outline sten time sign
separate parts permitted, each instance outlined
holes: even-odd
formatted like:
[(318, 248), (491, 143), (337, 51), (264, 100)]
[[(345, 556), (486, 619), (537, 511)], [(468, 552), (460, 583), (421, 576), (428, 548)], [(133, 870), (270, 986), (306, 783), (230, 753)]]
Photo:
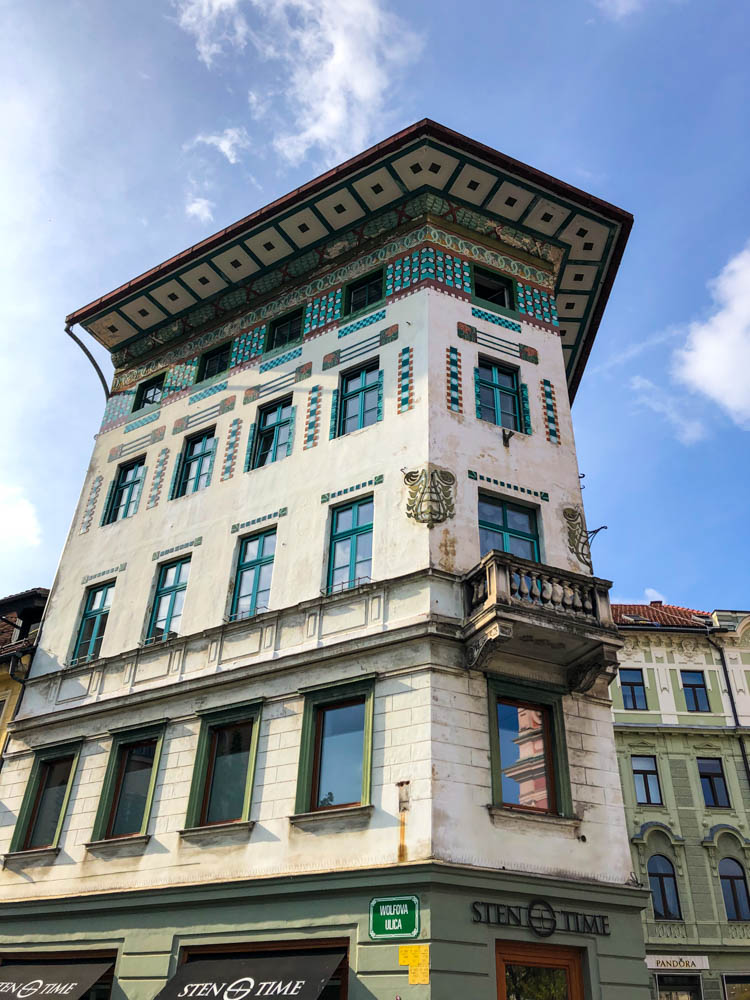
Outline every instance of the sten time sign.
[(414, 938), (418, 936), (420, 928), (419, 897), (413, 895), (403, 896), (380, 897), (371, 899), (369, 913), (369, 934), (372, 939), (406, 938)]

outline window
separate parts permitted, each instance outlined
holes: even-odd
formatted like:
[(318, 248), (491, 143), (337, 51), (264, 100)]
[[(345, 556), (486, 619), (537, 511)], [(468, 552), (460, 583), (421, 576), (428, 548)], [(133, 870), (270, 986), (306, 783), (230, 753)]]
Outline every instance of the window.
[(372, 731), (374, 689), (372, 680), (349, 685), (339, 685), (308, 693), (304, 707), (296, 809), (299, 813), (370, 804)]
[(281, 400), (259, 409), (256, 435), (250, 467), (254, 469), (268, 465), (287, 455), (293, 418), (292, 395)]
[(99, 655), (111, 605), (114, 583), (108, 583), (91, 589), (87, 592), (83, 614), (76, 643), (74, 648), (73, 659), (77, 661), (84, 661), (96, 659)]
[[(750, 975), (726, 975), (723, 977), (726, 1000), (750, 1000)], [(698, 1000), (701, 1000), (700, 994), (697, 995)]]
[(359, 368), (341, 376), (341, 399), (338, 432), (339, 436), (373, 424), (378, 420), (381, 403), (381, 374), (378, 369), (378, 359), (374, 359)]
[(653, 855), (648, 862), (648, 872), (654, 912), (656, 920), (678, 920), (682, 919), (676, 880), (673, 865), (664, 855)]
[(623, 699), (624, 708), (630, 710), (647, 710), (646, 693), (642, 670), (634, 668), (619, 669), (619, 674)]
[(211, 428), (199, 435), (186, 439), (183, 451), (178, 461), (174, 497), (179, 497), (191, 494), (205, 488), (209, 485), (216, 446), (215, 429)]
[(703, 993), (700, 975), (670, 974), (660, 974), (656, 977), (657, 993), (657, 1000), (703, 1000)]
[(730, 804), (721, 758), (697, 758), (698, 771), (706, 807), (721, 807), (728, 808)]
[(94, 825), (93, 840), (112, 839), (146, 834), (151, 809), (163, 739), (164, 724), (145, 728), (141, 730), (115, 734), (106, 769), (101, 797)]
[(134, 515), (137, 510), (145, 474), (145, 466), (143, 457), (118, 468), (104, 522), (108, 524)]
[(681, 675), (687, 710), (690, 712), (709, 712), (710, 708), (706, 686), (704, 673), (701, 671), (688, 671), (682, 670)]
[(520, 429), (520, 411), (518, 377), (517, 371), (480, 357), (477, 373), (477, 416), (481, 419), (509, 429), (516, 430)]
[(138, 410), (148, 405), (160, 402), (162, 398), (165, 378), (165, 373), (161, 374), (140, 384), (136, 392), (133, 411)]
[(244, 539), (241, 544), (231, 615), (232, 620), (242, 619), (268, 609), (276, 539), (276, 529)]
[(361, 500), (334, 509), (332, 513), (331, 541), (329, 561), (328, 584), (329, 593), (350, 588), (370, 580), (372, 564), (373, 497), (367, 497)]
[(483, 556), (494, 549), (534, 561), (539, 560), (539, 551), (536, 515), (532, 509), (511, 504), (485, 494), (480, 494), (478, 509), (479, 519), (480, 553)]
[(631, 761), (634, 779), (636, 802), (643, 804), (662, 804), (662, 799), (656, 762), (656, 758), (652, 756), (632, 756)]
[(741, 864), (732, 858), (723, 858), (719, 863), (719, 874), (727, 917), (728, 921), (745, 921), (750, 920), (750, 899), (744, 870)]
[(186, 558), (161, 566), (160, 568), (151, 621), (148, 632), (148, 638), (154, 640), (164, 640), (178, 635), (190, 567), (190, 559)]
[(78, 761), (80, 744), (69, 745), (37, 751), (11, 842), (10, 852), (57, 848)]
[(369, 274), (350, 284), (346, 290), (346, 313), (349, 314), (363, 309), (380, 301), (383, 297), (383, 268)]
[(229, 368), (231, 348), (231, 340), (220, 346), (205, 354), (201, 357), (198, 369), (198, 382), (211, 378), (223, 372)]
[(271, 323), (266, 345), (266, 351), (278, 349), (300, 341), (302, 337), (303, 309), (298, 309), (275, 320)]
[(486, 302), (508, 308), (513, 308), (512, 284), (508, 279), (490, 270), (474, 265), (474, 296)]

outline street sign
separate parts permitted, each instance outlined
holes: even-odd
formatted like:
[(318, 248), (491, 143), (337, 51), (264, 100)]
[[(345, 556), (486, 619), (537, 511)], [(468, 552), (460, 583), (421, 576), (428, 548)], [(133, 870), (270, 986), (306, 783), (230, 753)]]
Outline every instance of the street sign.
[(369, 915), (369, 934), (372, 939), (413, 938), (418, 936), (420, 928), (419, 897), (412, 895), (375, 898), (371, 900)]

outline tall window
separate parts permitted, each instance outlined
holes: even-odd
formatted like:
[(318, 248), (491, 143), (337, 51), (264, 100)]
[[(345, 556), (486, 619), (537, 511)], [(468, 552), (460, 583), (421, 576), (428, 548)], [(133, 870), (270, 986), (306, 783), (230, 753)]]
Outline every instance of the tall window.
[(200, 821), (200, 826), (236, 821), (242, 818), (246, 792), (247, 777), (252, 743), (253, 720), (245, 720), (212, 727), (208, 752), (208, 765)]
[(630, 710), (647, 710), (646, 690), (644, 683), (642, 670), (638, 668), (621, 668), (619, 672), (624, 708)]
[(119, 467), (117, 473), (108, 511), (105, 518), (105, 523), (113, 523), (119, 520), (132, 516), (136, 511), (145, 473), (145, 466), (143, 457)]
[(346, 290), (346, 310), (347, 314), (363, 309), (380, 301), (383, 297), (383, 268), (369, 274), (350, 284)]
[(513, 307), (512, 287), (510, 281), (497, 273), (485, 268), (474, 265), (474, 292), (475, 296), (487, 302), (509, 308)]
[(365, 726), (365, 698), (361, 697), (342, 702), (324, 705), (317, 708), (314, 752), (312, 797), (311, 808), (315, 810), (360, 804), (362, 791), (363, 746)]
[(286, 455), (291, 430), (292, 414), (292, 396), (288, 396), (278, 402), (270, 404), (259, 409), (257, 430), (251, 463), (251, 468), (258, 468), (272, 463)]
[(105, 837), (114, 838), (134, 835), (141, 831), (145, 811), (149, 793), (157, 743), (157, 739), (150, 739), (119, 746), (116, 780)]
[(203, 355), (200, 360), (197, 381), (203, 381), (221, 373), (229, 368), (231, 349), (231, 341), (224, 344)]
[(676, 879), (672, 863), (662, 855), (653, 855), (648, 862), (648, 872), (654, 912), (656, 920), (682, 920)]
[(479, 494), (479, 518), (480, 552), (482, 556), (494, 549), (509, 553), (529, 560), (538, 561), (539, 551), (536, 515), (532, 509), (511, 504), (485, 494)]
[(194, 493), (208, 486), (210, 481), (211, 466), (217, 440), (214, 436), (214, 427), (196, 436), (186, 439), (182, 454), (179, 459), (180, 467), (175, 492), (176, 497)]
[(151, 621), (148, 633), (149, 638), (158, 640), (171, 638), (179, 634), (181, 617), (190, 568), (190, 559), (186, 558), (164, 565), (160, 568)]
[(632, 756), (631, 760), (634, 779), (636, 802), (643, 804), (662, 804), (662, 799), (658, 775), (656, 760), (655, 756)]
[(706, 807), (723, 807), (728, 808), (730, 804), (721, 758), (697, 758), (698, 771)]
[(341, 376), (341, 398), (338, 434), (342, 435), (375, 423), (378, 417), (380, 385), (377, 357), (355, 370)]
[(333, 510), (328, 580), (328, 588), (330, 592), (351, 588), (359, 583), (368, 582), (371, 576), (373, 521), (373, 500), (371, 496)]
[(518, 430), (520, 426), (520, 411), (518, 377), (517, 371), (487, 359), (480, 359), (477, 371), (479, 418), (509, 429)]
[(265, 349), (268, 351), (284, 347), (302, 340), (303, 309), (299, 309), (272, 321)]
[(162, 398), (165, 376), (163, 372), (162, 374), (146, 381), (140, 384), (137, 389), (133, 409), (135, 411), (148, 405), (160, 402)]
[(744, 870), (741, 864), (732, 858), (723, 858), (719, 863), (719, 874), (727, 917), (728, 921), (750, 921), (750, 899)]
[(546, 706), (498, 697), (497, 704), (502, 805), (542, 812), (556, 812), (551, 746), (550, 713)]
[(75, 755), (70, 754), (56, 759), (46, 759), (41, 764), (36, 793), (28, 823), (26, 836), (22, 846), (24, 850), (39, 849), (51, 846), (55, 843)]
[(238, 565), (231, 615), (233, 619), (240, 619), (268, 609), (276, 539), (276, 529), (246, 538), (241, 544), (240, 557)]
[(108, 619), (115, 583), (108, 583), (89, 590), (86, 597), (83, 616), (81, 622), (77, 639), (74, 649), (73, 658), (77, 660), (93, 660), (99, 656), (100, 650)]
[(681, 675), (687, 710), (691, 712), (709, 712), (710, 708), (704, 673), (700, 671), (692, 671), (682, 670)]

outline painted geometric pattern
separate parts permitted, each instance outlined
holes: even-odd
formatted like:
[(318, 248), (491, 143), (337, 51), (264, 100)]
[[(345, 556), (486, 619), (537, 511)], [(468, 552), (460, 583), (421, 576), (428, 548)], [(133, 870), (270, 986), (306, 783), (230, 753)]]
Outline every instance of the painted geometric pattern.
[(263, 353), (266, 333), (266, 324), (244, 331), (232, 341), (230, 360), (230, 367), (234, 367), (258, 356)]
[(322, 297), (315, 298), (307, 304), (305, 312), (304, 332), (305, 336), (315, 330), (341, 318), (343, 287), (338, 287)]
[(523, 433), (530, 435), (532, 432), (528, 388), (527, 384), (521, 384), (520, 387), (522, 426)]
[(399, 352), (397, 383), (397, 412), (402, 413), (414, 407), (413, 348), (405, 347)]
[(234, 474), (239, 445), (239, 441), (242, 424), (242, 418), (235, 418), (230, 423), (225, 450), (224, 461), (222, 470), (221, 481), (229, 480)]
[(369, 486), (373, 486), (382, 484), (384, 480), (384, 476), (381, 473), (368, 480), (339, 490), (321, 494), (321, 503), (327, 503), (334, 499), (357, 491)]
[(449, 409), (455, 412), (463, 413), (462, 385), (462, 365), (460, 352), (454, 347), (446, 348), (446, 399)]
[(159, 419), (160, 411), (156, 410), (148, 414), (125, 426), (124, 433), (129, 433)]
[(236, 533), (242, 529), (274, 519), (283, 517), (287, 515), (288, 511), (288, 507), (280, 507), (278, 510), (240, 523), (236, 523), (231, 526), (231, 533)]
[(469, 263), (435, 248), (429, 246), (414, 251), (408, 256), (397, 259), (386, 267), (386, 296), (408, 288), (422, 280), (433, 280), (471, 294), (471, 271)]
[(298, 358), (302, 353), (302, 348), (299, 347), (295, 349), (278, 356), (260, 365), (259, 371), (262, 373), (286, 362)]
[(101, 424), (102, 429), (131, 413), (136, 391), (131, 389), (111, 395), (108, 400), (106, 405)]
[(540, 383), (543, 410), (545, 418), (546, 432), (547, 438), (551, 443), (560, 444), (559, 425), (554, 387), (549, 380), (543, 379)]
[(472, 316), (479, 319), (492, 323), (513, 331), (519, 333), (521, 332), (521, 327), (518, 323), (497, 314), (476, 307), (472, 307)]
[(315, 385), (309, 391), (308, 395), (304, 442), (303, 449), (306, 450), (317, 445), (319, 433), (321, 398), (321, 385)]
[(555, 300), (552, 295), (521, 282), (516, 282), (516, 303), (517, 311), (551, 324), (555, 326), (559, 325)]
[(210, 386), (192, 395), (188, 399), (188, 405), (189, 405), (199, 402), (208, 397), (219, 392), (227, 390), (228, 382), (225, 380), (221, 382)]
[(367, 336), (364, 340), (349, 344), (326, 354), (323, 359), (322, 366), (324, 371), (367, 354), (372, 350), (380, 346), (384, 346), (398, 340), (398, 324), (395, 324), (377, 333)]
[(153, 508), (158, 504), (161, 494), (170, 452), (168, 447), (161, 449), (157, 457), (156, 463), (147, 505), (147, 509)]
[(88, 498), (82, 518), (80, 533), (85, 533), (89, 531), (93, 518), (101, 488), (103, 480), (103, 476), (97, 475), (92, 482)]
[(184, 361), (169, 368), (166, 374), (162, 396), (163, 398), (180, 391), (195, 383), (197, 372), (199, 359), (197, 357)]
[(468, 478), (472, 480), (484, 482), (509, 490), (536, 497), (544, 501), (549, 501), (549, 492), (538, 491), (516, 485), (479, 474), (473, 470), (468, 470)]
[(358, 321), (348, 325), (339, 329), (338, 336), (340, 338), (357, 331), (363, 328), (385, 319), (386, 314), (386, 310), (382, 309), (363, 318)]
[(536, 364), (540, 363), (537, 350), (530, 346), (508, 340), (488, 331), (483, 331), (471, 325), (461, 322), (457, 322), (457, 334), (459, 338), (482, 346), (491, 348), (495, 351)]

